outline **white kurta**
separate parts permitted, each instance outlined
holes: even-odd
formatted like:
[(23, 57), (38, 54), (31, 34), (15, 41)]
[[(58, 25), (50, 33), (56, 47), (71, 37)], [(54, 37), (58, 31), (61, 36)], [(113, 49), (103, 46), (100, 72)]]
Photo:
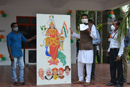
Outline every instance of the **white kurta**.
[[(78, 62), (85, 63), (93, 63), (93, 50), (79, 50), (78, 57)], [(96, 30), (96, 28), (94, 24), (91, 29), (91, 33), (90, 36), (94, 39), (98, 38), (97, 37)], [(72, 36), (80, 39), (80, 34), (76, 34), (75, 31)]]

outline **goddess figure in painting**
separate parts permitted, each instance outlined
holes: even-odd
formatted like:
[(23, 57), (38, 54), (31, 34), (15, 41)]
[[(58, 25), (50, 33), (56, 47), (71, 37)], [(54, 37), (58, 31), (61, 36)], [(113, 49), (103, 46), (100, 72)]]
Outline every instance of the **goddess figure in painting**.
[(49, 40), (49, 44), (51, 59), (48, 61), (49, 65), (55, 64), (53, 65), (58, 65), (59, 61), (57, 58), (58, 50), (60, 46), (60, 40), (59, 42), (60, 38), (59, 40), (60, 37), (63, 33), (63, 29), (61, 29), (61, 33), (59, 34), (58, 30), (56, 29), (54, 23), (52, 22), (50, 22), (49, 29), (47, 30), (45, 35), (50, 37)]

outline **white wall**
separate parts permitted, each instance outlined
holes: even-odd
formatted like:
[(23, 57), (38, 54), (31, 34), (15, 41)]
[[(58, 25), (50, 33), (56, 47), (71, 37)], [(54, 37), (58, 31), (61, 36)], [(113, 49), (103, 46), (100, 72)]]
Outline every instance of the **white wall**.
[(0, 54), (4, 54), (2, 55), (7, 58), (5, 59), (7, 60), (3, 61), (1, 59), (0, 57), (0, 65), (10, 65), (11, 64), (10, 60), (7, 49), (6, 42), (0, 42)]

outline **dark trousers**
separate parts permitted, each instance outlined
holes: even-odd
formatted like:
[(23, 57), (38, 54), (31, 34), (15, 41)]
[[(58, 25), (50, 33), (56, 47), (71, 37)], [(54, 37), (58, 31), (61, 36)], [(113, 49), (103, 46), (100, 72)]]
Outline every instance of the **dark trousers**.
[(93, 58), (92, 71), (91, 76), (94, 77), (95, 75), (95, 59), (97, 52), (97, 45), (93, 45)]
[(100, 60), (98, 53), (98, 49), (97, 52), (97, 59), (98, 63), (101, 63)]
[[(118, 56), (119, 49), (114, 48), (116, 49), (111, 49), (110, 51), (110, 55), (109, 59), (110, 63), (110, 71), (111, 79), (111, 83), (117, 84), (117, 80), (118, 82), (118, 84), (123, 85), (123, 70), (122, 63), (122, 59), (119, 61), (115, 61), (117, 56)], [(118, 77), (116, 80), (116, 68), (117, 70), (117, 77)]]

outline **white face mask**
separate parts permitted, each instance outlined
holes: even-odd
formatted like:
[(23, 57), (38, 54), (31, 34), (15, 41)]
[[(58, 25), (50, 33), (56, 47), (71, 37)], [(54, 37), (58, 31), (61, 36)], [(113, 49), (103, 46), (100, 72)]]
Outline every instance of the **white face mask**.
[(88, 23), (88, 19), (81, 19), (82, 23)]
[(111, 25), (111, 30), (114, 31), (115, 30), (115, 26)]
[(18, 31), (18, 27), (12, 29), (15, 31)]

